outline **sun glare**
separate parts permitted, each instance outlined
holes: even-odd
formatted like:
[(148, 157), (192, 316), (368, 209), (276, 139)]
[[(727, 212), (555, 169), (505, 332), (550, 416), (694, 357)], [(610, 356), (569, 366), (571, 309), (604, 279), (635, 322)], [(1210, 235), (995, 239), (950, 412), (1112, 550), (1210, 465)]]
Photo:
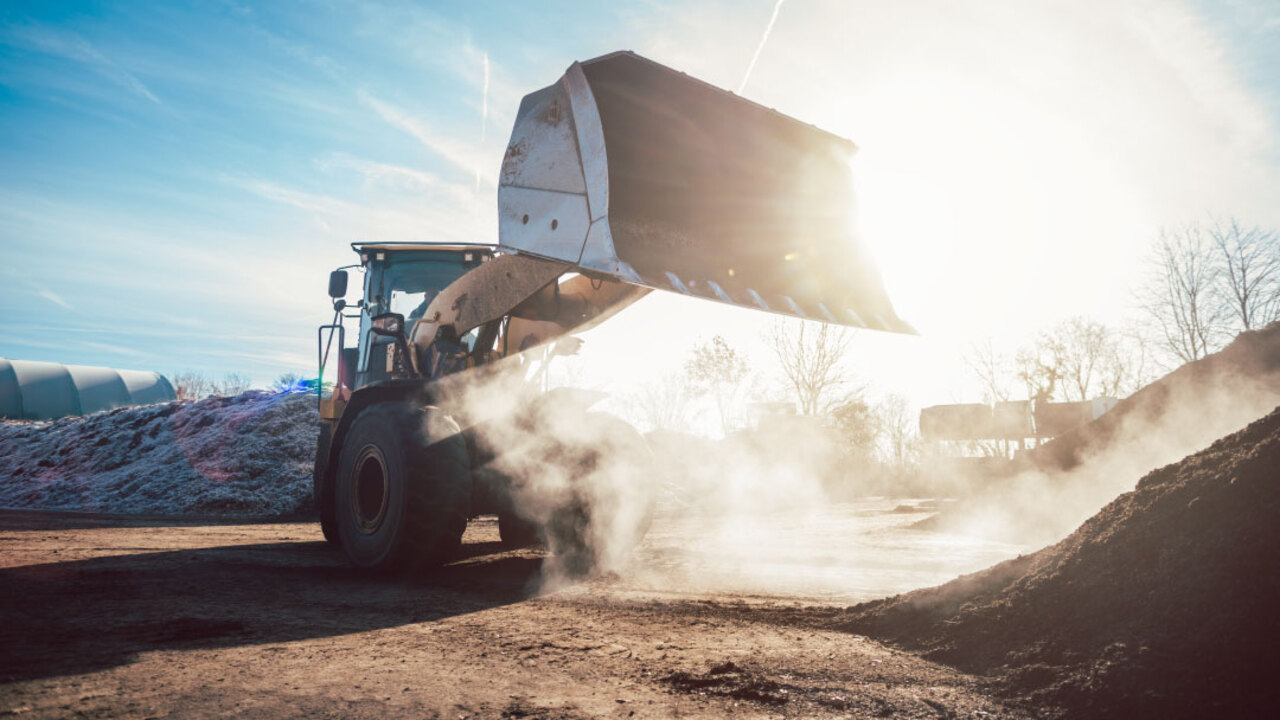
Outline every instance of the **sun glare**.
[(1104, 217), (1111, 225), (1127, 225), (1126, 211), (1113, 193), (1114, 180), (1105, 158), (1048, 107), (1010, 92), (959, 78), (904, 78), (874, 89), (863, 103), (857, 122), (861, 150), (855, 162), (862, 230), (879, 260), (892, 297), (903, 315), (925, 332), (957, 337), (981, 337), (1001, 328), (1022, 332), (1046, 318), (1071, 313), (1084, 288), (1063, 287), (1064, 280), (1089, 276), (1090, 253), (1080, 252), (1096, 241), (1090, 229)]

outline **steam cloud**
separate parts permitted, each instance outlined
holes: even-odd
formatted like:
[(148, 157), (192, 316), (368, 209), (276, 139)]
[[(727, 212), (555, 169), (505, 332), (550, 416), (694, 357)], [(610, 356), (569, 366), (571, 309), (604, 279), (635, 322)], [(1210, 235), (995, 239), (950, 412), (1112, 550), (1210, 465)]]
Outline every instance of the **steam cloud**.
[[(850, 454), (844, 441), (815, 421), (799, 417), (737, 433), (718, 441), (670, 432), (652, 433), (641, 447), (636, 434), (610, 415), (551, 404), (531, 415), (518, 409), (524, 379), (471, 393), (470, 408), (496, 418), (512, 415), (518, 420), (483, 424), (485, 442), (502, 453), (492, 467), (510, 480), (512, 497), (528, 520), (548, 526), (581, 523), (572, 529), (590, 551), (549, 538), (554, 554), (544, 565), (544, 590), (595, 572), (615, 574), (617, 592), (677, 594), (715, 592), (859, 601), (938, 584), (1060, 539), (1154, 468), (1179, 459), (1268, 412), (1280, 402), (1280, 325), (1243, 337), (1218, 356), (1172, 373), (1126, 400), (1103, 419), (1032, 452), (1003, 477), (963, 479), (938, 466), (926, 466), (911, 488), (921, 497), (901, 499), (904, 488), (891, 486), (870, 461)], [(634, 547), (652, 517), (652, 528), (638, 550)], [(591, 507), (589, 515), (574, 515), (579, 507)]]
[(1261, 330), (1245, 333), (1220, 353), (1186, 365), (1140, 390), (1097, 421), (1030, 452), (1009, 476), (989, 481), (964, 502), (920, 527), (1004, 539), (1037, 546), (1059, 540), (1121, 493), (1131, 490), (1138, 479), (1157, 467), (1177, 461), (1270, 412), (1280, 401), (1280, 322)]
[(471, 388), (461, 410), (478, 429), (478, 442), (497, 456), (478, 473), (503, 479), (510, 488), (509, 498), (524, 519), (549, 529), (546, 540), (552, 554), (544, 561), (541, 589), (549, 592), (589, 576), (612, 575), (616, 591), (648, 594), (723, 592), (854, 601), (935, 584), (1015, 555), (1024, 548), (982, 540), (955, 537), (940, 549), (935, 534), (903, 530), (902, 525), (926, 517), (931, 505), (913, 502), (891, 513), (902, 501), (864, 498), (878, 484), (870, 464), (850, 457), (843, 443), (813, 418), (795, 418), (716, 441), (674, 433), (656, 433), (644, 439), (619, 419), (603, 412), (583, 412), (573, 401), (542, 404), (533, 413), (521, 406), (530, 395), (524, 378), (516, 377)]

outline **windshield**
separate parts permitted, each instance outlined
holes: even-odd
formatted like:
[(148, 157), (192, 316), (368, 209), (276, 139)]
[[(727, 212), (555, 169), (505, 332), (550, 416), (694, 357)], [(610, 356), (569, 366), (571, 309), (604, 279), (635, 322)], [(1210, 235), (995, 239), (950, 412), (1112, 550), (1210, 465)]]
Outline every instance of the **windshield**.
[(438, 293), (436, 290), (427, 290), (419, 292), (411, 292), (392, 289), (390, 300), (390, 312), (402, 314), (406, 319), (406, 327), (411, 327), (416, 320), (422, 317), (430, 303)]
[(446, 286), (460, 275), (460, 268), (452, 263), (425, 260), (421, 261), (399, 261), (389, 264), (383, 272), (378, 295), (379, 312), (394, 312), (404, 315), (408, 324), (421, 317), (430, 303), (442, 288)]
[[(410, 331), (418, 320), (423, 317), (430, 304), (442, 289), (458, 278), (467, 269), (451, 258), (447, 260), (442, 259), (404, 260), (398, 259), (385, 267), (380, 285), (379, 307), (374, 314), (382, 312), (393, 312), (404, 316), (406, 330)], [(473, 345), (475, 332), (470, 332), (462, 339), (469, 349)]]

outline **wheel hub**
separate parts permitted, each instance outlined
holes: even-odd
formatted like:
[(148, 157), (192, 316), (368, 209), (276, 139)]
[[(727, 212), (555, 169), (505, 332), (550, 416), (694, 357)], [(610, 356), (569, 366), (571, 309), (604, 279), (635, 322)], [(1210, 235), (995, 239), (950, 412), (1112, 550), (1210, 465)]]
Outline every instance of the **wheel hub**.
[(384, 458), (379, 448), (374, 445), (368, 445), (362, 449), (355, 465), (355, 481), (351, 486), (350, 506), (353, 510), (356, 529), (364, 534), (373, 534), (379, 529), (386, 517), (389, 493), (389, 482)]

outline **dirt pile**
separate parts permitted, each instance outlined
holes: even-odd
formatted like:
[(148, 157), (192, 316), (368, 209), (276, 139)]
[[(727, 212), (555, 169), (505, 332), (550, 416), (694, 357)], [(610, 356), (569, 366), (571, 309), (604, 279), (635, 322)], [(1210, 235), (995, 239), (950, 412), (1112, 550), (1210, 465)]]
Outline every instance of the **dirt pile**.
[(1021, 455), (1000, 477), (990, 479), (976, 494), (939, 515), (919, 523), (919, 529), (966, 533), (1029, 544), (1056, 542), (1117, 495), (1132, 488), (1132, 479), (1202, 448), (1223, 435), (1238, 430), (1280, 404), (1280, 322), (1262, 329), (1243, 333), (1219, 353), (1186, 364), (1126, 398), (1099, 419)]
[(1273, 679), (1273, 658), (1280, 645), (1280, 573), (1280, 407), (1248, 427), (1179, 462), (1154, 471), (1057, 545), (936, 587), (854, 607), (836, 622), (843, 629), (887, 640), (969, 671), (994, 674), (1010, 694), (1039, 706), (1057, 706), (1072, 717), (1274, 717), (1280, 706), (1280, 691)]
[[(1186, 364), (1124, 399), (1100, 418), (1027, 453), (1024, 460), (1032, 466), (1045, 471), (1069, 471), (1101, 452), (1117, 446), (1129, 447), (1135, 443), (1144, 443), (1144, 435), (1174, 432), (1188, 438), (1202, 437), (1207, 442), (1235, 428), (1215, 429), (1246, 412), (1252, 413), (1242, 423), (1257, 418), (1274, 406), (1280, 393), (1280, 321), (1259, 330), (1242, 333), (1220, 352)], [(1169, 422), (1170, 415), (1184, 416), (1189, 414), (1202, 417), (1199, 423)], [(1245, 407), (1221, 407), (1220, 397), (1246, 400)], [(1153, 437), (1148, 442), (1160, 442), (1163, 438)]]
[(0, 507), (122, 514), (254, 516), (282, 516), (307, 511), (311, 504), (311, 475), (318, 429), (314, 396), (250, 391), (237, 396), (128, 408), (43, 423), (0, 423)]

